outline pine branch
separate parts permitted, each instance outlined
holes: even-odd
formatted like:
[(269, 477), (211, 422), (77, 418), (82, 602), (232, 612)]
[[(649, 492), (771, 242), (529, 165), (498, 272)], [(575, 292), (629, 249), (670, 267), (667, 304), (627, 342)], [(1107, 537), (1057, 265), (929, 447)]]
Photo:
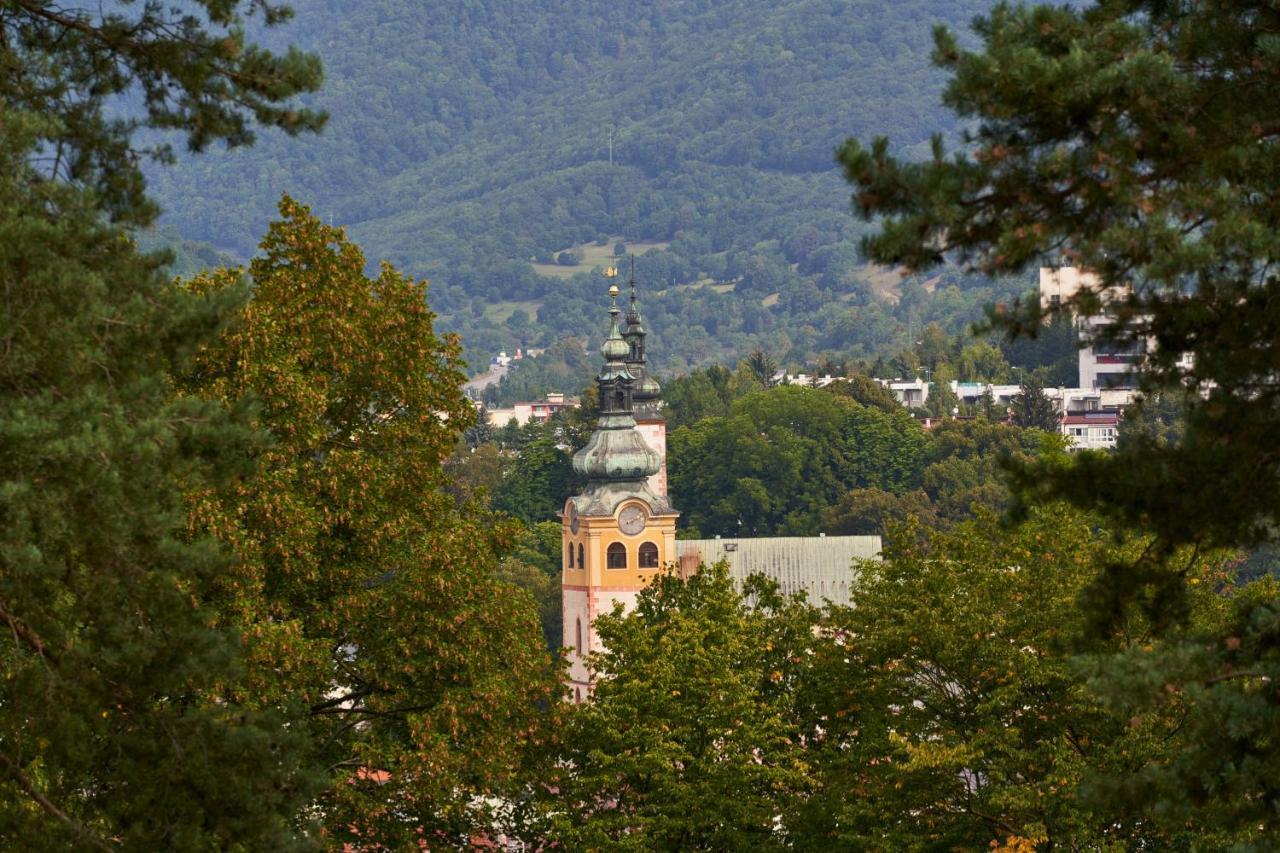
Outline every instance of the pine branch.
[(0, 751), (0, 763), (19, 787), (47, 813), (69, 828), (77, 839), (86, 843), (97, 849), (111, 851), (113, 847), (89, 832), (85, 827), (62, 811), (34, 786), (14, 761)]

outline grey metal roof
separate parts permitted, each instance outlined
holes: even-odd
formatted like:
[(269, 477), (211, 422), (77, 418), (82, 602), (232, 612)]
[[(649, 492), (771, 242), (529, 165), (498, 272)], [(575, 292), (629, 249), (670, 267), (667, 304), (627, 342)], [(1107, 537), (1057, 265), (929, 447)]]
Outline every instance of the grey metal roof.
[(784, 595), (804, 591), (812, 604), (819, 605), (828, 600), (836, 604), (851, 604), (850, 588), (854, 580), (853, 560), (879, 557), (882, 539), (878, 536), (821, 536), (817, 537), (794, 537), (676, 540), (678, 556), (697, 554), (703, 563), (712, 564), (722, 559), (727, 562), (732, 576), (740, 583), (751, 574), (762, 574), (778, 582)]

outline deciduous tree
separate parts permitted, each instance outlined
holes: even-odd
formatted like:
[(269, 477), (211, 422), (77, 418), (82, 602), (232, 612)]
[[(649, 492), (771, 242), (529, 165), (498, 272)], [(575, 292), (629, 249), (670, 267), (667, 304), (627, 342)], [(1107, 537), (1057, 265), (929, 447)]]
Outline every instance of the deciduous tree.
[(640, 594), (634, 610), (624, 616), (619, 609), (598, 618), (594, 626), (606, 650), (593, 661), (600, 674), (591, 702), (578, 706), (563, 740), (565, 749), (553, 804), (553, 837), (570, 849), (783, 849), (788, 836), (777, 822), (785, 807), (809, 791), (803, 749), (791, 710), (797, 672), (814, 640), (812, 611), (780, 597), (768, 582), (750, 583), (744, 594), (735, 590), (724, 564), (704, 568), (687, 580), (665, 572)]
[[(797, 706), (814, 711), (817, 736), (809, 756), (821, 792), (801, 807), (804, 818), (790, 821), (803, 834), (802, 846), (901, 849), (1053, 848), (1176, 848), (1191, 841), (1215, 847), (1229, 841), (1210, 816), (1182, 814), (1153, 820), (1153, 813), (1115, 791), (1141, 792), (1155, 779), (1173, 781), (1167, 764), (1179, 762), (1192, 737), (1186, 730), (1187, 698), (1173, 691), (1141, 711), (1104, 701), (1089, 685), (1090, 662), (1074, 655), (1083, 636), (1094, 656), (1122, 651), (1133, 659), (1132, 677), (1151, 677), (1162, 668), (1146, 668), (1157, 654), (1179, 655), (1180, 643), (1156, 640), (1152, 624), (1136, 607), (1127, 612), (1121, 633), (1109, 639), (1091, 636), (1088, 616), (1078, 605), (1101, 562), (1133, 558), (1148, 540), (1099, 529), (1095, 520), (1058, 505), (1037, 513), (1022, 527), (1009, 531), (991, 514), (943, 534), (910, 528), (887, 540), (883, 560), (860, 562), (853, 607), (830, 612)], [(1219, 559), (1201, 559), (1188, 565), (1188, 576), (1197, 581), (1191, 635), (1220, 627), (1233, 607), (1212, 588), (1224, 579)]]
[[(234, 692), (235, 699), (288, 715), (293, 729), (311, 739), (310, 759), (328, 771), (328, 786), (317, 805), (330, 837), (389, 846), (454, 843), (475, 827), (491, 828), (483, 794), (521, 794), (520, 769), (539, 735), (543, 707), (559, 692), (532, 600), (495, 574), (499, 556), (514, 531), (448, 495), (442, 463), (475, 415), (463, 394), (458, 342), (435, 334), (424, 286), (384, 264), (376, 278), (366, 278), (364, 256), (339, 230), (324, 225), (304, 207), (286, 197), (250, 269), (254, 297), (220, 340), (204, 349), (186, 387), (230, 407), (249, 399), (257, 405), (255, 423), (272, 442), (252, 459), (252, 471), (228, 487), (192, 491), (192, 528), (213, 533), (235, 549), (234, 569), (218, 578), (216, 604), (222, 622), (242, 632), (248, 677)], [(227, 269), (197, 277), (189, 285), (197, 293), (217, 293), (236, 285), (241, 273)]]

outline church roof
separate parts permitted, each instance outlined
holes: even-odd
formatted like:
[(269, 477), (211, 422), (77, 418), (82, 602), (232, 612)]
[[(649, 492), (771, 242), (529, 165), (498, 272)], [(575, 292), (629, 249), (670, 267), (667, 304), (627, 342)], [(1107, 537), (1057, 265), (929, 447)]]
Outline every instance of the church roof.
[(791, 537), (677, 540), (677, 553), (682, 558), (690, 555), (709, 565), (724, 559), (732, 576), (739, 585), (751, 574), (761, 574), (777, 582), (783, 594), (806, 592), (810, 604), (819, 605), (826, 601), (841, 605), (852, 604), (851, 587), (855, 586), (856, 574), (853, 564), (855, 559), (875, 559), (881, 552), (881, 536), (818, 536), (814, 537)]

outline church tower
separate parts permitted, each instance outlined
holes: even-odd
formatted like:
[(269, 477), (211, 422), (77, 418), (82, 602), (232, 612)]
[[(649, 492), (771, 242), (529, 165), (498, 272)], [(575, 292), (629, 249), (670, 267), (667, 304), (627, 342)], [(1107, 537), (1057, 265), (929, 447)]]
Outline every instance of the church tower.
[(646, 333), (639, 310), (633, 257), (631, 262), (630, 289), (630, 306), (625, 318), (623, 337), (629, 348), (625, 363), (635, 382), (632, 394), (634, 415), (638, 429), (649, 445), (659, 455), (659, 468), (649, 479), (649, 486), (657, 495), (667, 496), (667, 476), (665, 432), (665, 419), (661, 412), (660, 387), (648, 370), (645, 348)]
[[(601, 349), (605, 365), (597, 378), (600, 401), (599, 424), (586, 445), (573, 458), (574, 469), (588, 480), (583, 493), (569, 498), (562, 513), (563, 561), (562, 591), (563, 645), (569, 654), (569, 688), (575, 702), (589, 697), (592, 675), (587, 665), (587, 655), (602, 648), (592, 628), (597, 615), (610, 611), (618, 601), (629, 610), (638, 594), (663, 566), (676, 560), (675, 523), (677, 515), (664, 495), (649, 484), (662, 467), (662, 459), (637, 428), (636, 396), (644, 382), (629, 370), (635, 364), (643, 368), (643, 333), (632, 286), (632, 306), (639, 337), (639, 360), (633, 361), (635, 344), (624, 337), (620, 328), (616, 285), (610, 286), (609, 333)], [(628, 313), (628, 333), (633, 327)], [(616, 271), (605, 271), (611, 279)]]

